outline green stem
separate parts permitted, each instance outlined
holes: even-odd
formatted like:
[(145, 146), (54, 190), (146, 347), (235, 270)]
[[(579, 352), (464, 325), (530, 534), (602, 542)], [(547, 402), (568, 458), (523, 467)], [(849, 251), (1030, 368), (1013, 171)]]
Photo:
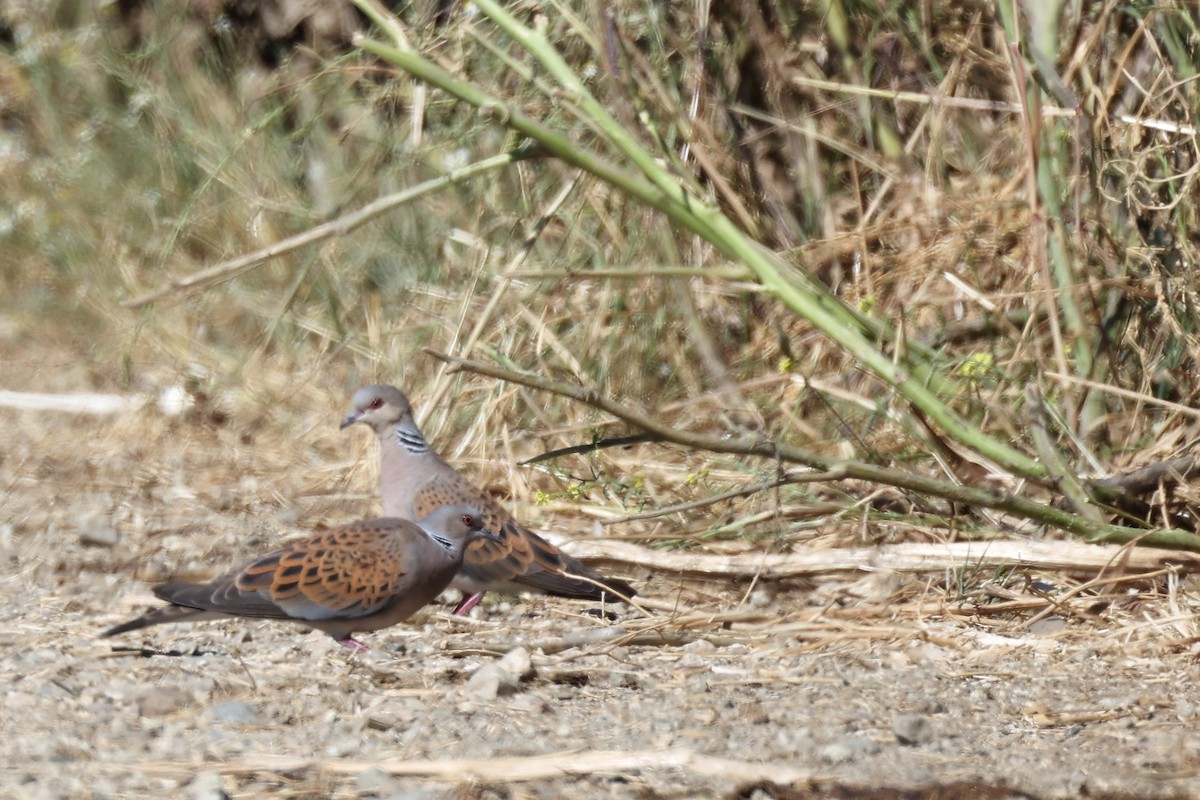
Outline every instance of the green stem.
[[(578, 105), (612, 144), (642, 172), (643, 178), (626, 172), (599, 155), (581, 151), (570, 139), (497, 100), (477, 87), (460, 80), (412, 51), (360, 38), (360, 46), (470, 104), (495, 114), (500, 122), (539, 142), (549, 153), (608, 182), (668, 215), (673, 220), (717, 247), (725, 255), (746, 264), (786, 307), (809, 321), (896, 390), (957, 441), (963, 442), (1005, 469), (1026, 478), (1043, 481), (1047, 473), (1035, 459), (979, 431), (941, 401), (930, 388), (933, 371), (923, 364), (909, 369), (880, 352), (856, 325), (846, 325), (848, 313), (836, 298), (787, 281), (784, 266), (775, 255), (746, 237), (728, 218), (689, 191), (651, 156), (595, 99), (545, 38), (526, 27), (493, 0), (479, 0), (475, 5), (539, 60), (548, 73), (562, 84), (571, 102)], [(935, 384), (944, 389), (948, 384), (944, 379)]]
[(507, 368), (427, 350), (431, 355), (457, 368), (570, 398), (602, 410), (666, 441), (692, 448), (731, 454), (754, 456), (775, 461), (801, 464), (828, 474), (830, 478), (857, 479), (889, 485), (967, 505), (1007, 512), (1076, 534), (1092, 542), (1126, 543), (1137, 542), (1144, 545), (1200, 552), (1200, 535), (1182, 530), (1149, 530), (1091, 521), (1079, 515), (1014, 494), (993, 492), (855, 460), (843, 460), (762, 438), (742, 437), (734, 439), (707, 435), (674, 429), (649, 416), (601, 395), (593, 388), (559, 382)]

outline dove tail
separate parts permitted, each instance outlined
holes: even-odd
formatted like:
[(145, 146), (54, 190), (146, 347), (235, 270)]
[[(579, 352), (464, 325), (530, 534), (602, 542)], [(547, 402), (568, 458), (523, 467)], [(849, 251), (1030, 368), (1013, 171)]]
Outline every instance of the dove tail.
[(109, 628), (100, 634), (103, 639), (123, 633), (156, 625), (181, 622), (194, 622), (203, 620), (221, 618), (221, 614), (183, 606), (171, 605), (153, 609), (136, 618)]

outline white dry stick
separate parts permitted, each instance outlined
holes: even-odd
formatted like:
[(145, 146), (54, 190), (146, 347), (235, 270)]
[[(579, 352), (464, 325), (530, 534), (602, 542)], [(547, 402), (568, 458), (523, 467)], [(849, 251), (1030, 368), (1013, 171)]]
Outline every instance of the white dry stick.
[(128, 396), (93, 393), (69, 394), (49, 394), (0, 390), (0, 407), (28, 410), (39, 410), (98, 415), (108, 415), (135, 411), (147, 402), (147, 398), (140, 395)]

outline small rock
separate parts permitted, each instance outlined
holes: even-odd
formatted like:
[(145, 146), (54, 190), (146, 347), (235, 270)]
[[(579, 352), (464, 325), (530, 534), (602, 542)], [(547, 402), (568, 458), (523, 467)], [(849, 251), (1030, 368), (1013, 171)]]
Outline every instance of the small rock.
[(750, 594), (748, 600), (750, 607), (757, 609), (762, 609), (770, 607), (774, 602), (774, 593), (763, 586), (758, 586)]
[(1099, 708), (1109, 710), (1120, 710), (1138, 706), (1138, 697), (1133, 694), (1121, 694), (1098, 698), (1093, 701)]
[(392, 793), (387, 796), (386, 800), (441, 800), (447, 796), (443, 789), (435, 786), (421, 785), (400, 787), (397, 781), (396, 788), (392, 788)]
[(1061, 632), (1067, 627), (1067, 623), (1064, 618), (1057, 616), (1048, 616), (1035, 622), (1028, 626), (1028, 633), (1037, 636), (1050, 636)]
[(608, 677), (608, 681), (609, 685), (615, 688), (636, 689), (640, 688), (639, 676), (627, 671), (611, 672)]
[(934, 697), (927, 697), (916, 704), (915, 710), (924, 714), (941, 714), (946, 712), (946, 708), (940, 700)]
[(691, 669), (694, 668), (710, 668), (712, 665), (712, 658), (699, 653), (684, 653), (677, 663), (679, 667)]
[(289, 505), (277, 511), (277, 519), (281, 525), (288, 526), (294, 526), (298, 525), (302, 517), (301, 509), (295, 505)]
[(533, 668), (530, 653), (525, 647), (519, 646), (507, 653), (497, 664), (501, 669), (519, 681), (533, 675)]
[(356, 780), (356, 787), (359, 792), (380, 795), (392, 792), (396, 783), (390, 774), (376, 767), (372, 767), (365, 770), (359, 774)]
[(467, 690), (477, 700), (490, 701), (501, 695), (513, 694), (517, 691), (523, 679), (533, 674), (532, 660), (528, 651), (525, 647), (516, 647), (498, 661), (487, 664), (477, 669), (467, 682)]
[(479, 668), (472, 674), (467, 683), (467, 690), (473, 698), (487, 702), (495, 699), (500, 693), (501, 685), (505, 676), (495, 663), (489, 663)]
[(253, 726), (262, 725), (263, 720), (260, 714), (250, 705), (246, 701), (236, 700), (217, 703), (209, 710), (209, 716), (212, 722), (219, 723)]
[(194, 700), (191, 694), (178, 686), (162, 686), (151, 688), (142, 694), (138, 701), (138, 710), (140, 715), (146, 717), (153, 717), (164, 716), (194, 704)]
[(165, 388), (159, 394), (156, 400), (156, 407), (160, 414), (169, 418), (178, 416), (192, 406), (194, 402), (182, 385), (174, 385)]
[(933, 725), (926, 716), (915, 714), (901, 714), (896, 716), (893, 723), (893, 731), (898, 742), (903, 745), (912, 745), (927, 744), (935, 738), (935, 731)]
[(511, 701), (510, 708), (515, 711), (527, 713), (535, 715), (539, 715), (550, 712), (551, 708), (544, 698), (535, 693), (530, 692), (519, 695)]
[(827, 764), (841, 764), (850, 762), (865, 756), (872, 755), (879, 752), (880, 748), (878, 744), (872, 740), (861, 736), (847, 736), (820, 748), (817, 752), (818, 758)]
[(119, 536), (115, 527), (102, 521), (99, 517), (92, 515), (82, 515), (76, 524), (80, 543), (86, 546), (103, 547), (111, 547), (117, 544)]
[(395, 714), (377, 711), (371, 713), (366, 719), (366, 725), (368, 729), (379, 731), (386, 731), (398, 727), (399, 723), (399, 718)]
[(204, 771), (196, 774), (186, 787), (186, 797), (190, 800), (229, 800), (229, 795), (224, 791), (222, 777), (218, 771)]
[(325, 751), (327, 755), (333, 758), (344, 758), (361, 752), (363, 745), (361, 736), (355, 735), (348, 735), (338, 737), (329, 743)]

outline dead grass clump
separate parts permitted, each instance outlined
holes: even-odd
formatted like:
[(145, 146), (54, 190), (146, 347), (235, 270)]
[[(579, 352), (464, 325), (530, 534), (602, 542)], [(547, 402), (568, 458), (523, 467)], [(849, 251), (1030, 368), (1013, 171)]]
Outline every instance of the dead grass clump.
[[(555, 159), (531, 159), (451, 186), (232, 278), (133, 312), (122, 303), (505, 149), (502, 122), (341, 44), (361, 21), (356, 11), (279, 27), (264, 18), (145, 2), (133, 17), (37, 15), (17, 3), (3, 13), (9, 30), (0, 85), (15, 100), (4, 113), (9, 149), (0, 189), (9, 198), (0, 287), (14, 302), (0, 332), (6, 352), (41, 343), (9, 373), (14, 383), (52, 384), (55, 368), (76, 360), (77, 381), (99, 388), (152, 392), (193, 373), (208, 396), (232, 396), (230, 418), (159, 433), (163, 438), (218, 436), (284, 474), (303, 463), (304, 479), (273, 490), (272, 502), (301, 497), (329, 508), (373, 483), (370, 443), (332, 431), (350, 389), (377, 378), (406, 385), (419, 403), (429, 435), (451, 459), (537, 517), (563, 512), (567, 529), (775, 482), (783, 462), (642, 443), (561, 458), (527, 471), (513, 464), (555, 448), (640, 432), (608, 415), (526, 387), (462, 377), (421, 352), (425, 346), (588, 387), (685, 431), (779, 442), (959, 484), (1015, 491), (892, 392), (892, 388), (718, 251), (623, 192)], [(1005, 8), (933, 4), (914, 13), (873, 2), (803, 7), (777, 3), (721, 5), (701, 20), (687, 4), (599, 14), (587, 3), (544, 16), (521, 6), (628, 133), (694, 191), (783, 258), (796, 285), (815, 277), (850, 308), (899, 333), (875, 338), (896, 362), (919, 355), (959, 390), (940, 399), (985, 435), (1033, 453), (1024, 387), (1043, 387), (1054, 443), (1077, 473), (1097, 478), (1186, 453), (1196, 430), (1196, 263), (1194, 21), (1185, 3), (1160, 4), (1147, 12), (1109, 2), (1064, 10), (1061, 19), (1011, 18)], [(647, 521), (630, 521), (621, 532), (659, 547), (716, 553), (973, 540), (1000, 531), (1033, 533), (1026, 521), (867, 481), (786, 484)], [(606, 159), (621, 155), (550, 83), (530, 54), (464, 7), (440, 18), (413, 7), (401, 21), (413, 46), (458, 76)], [(1164, 474), (1161, 491), (1143, 490), (1122, 523), (1196, 530), (1189, 477)], [(1046, 505), (1059, 499), (1053, 483), (1028, 492)]]

